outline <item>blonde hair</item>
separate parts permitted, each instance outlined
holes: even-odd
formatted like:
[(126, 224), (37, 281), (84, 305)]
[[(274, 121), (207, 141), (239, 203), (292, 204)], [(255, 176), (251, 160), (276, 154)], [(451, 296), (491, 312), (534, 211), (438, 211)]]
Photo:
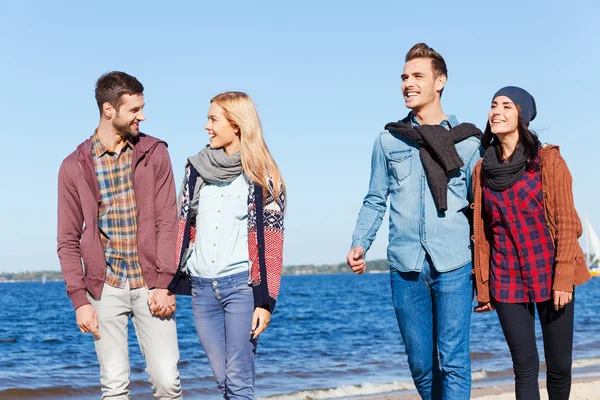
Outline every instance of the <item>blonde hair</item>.
[(273, 185), (272, 190), (275, 202), (282, 193), (285, 199), (285, 183), (279, 169), (264, 140), (260, 121), (252, 99), (246, 93), (231, 91), (219, 94), (211, 99), (211, 103), (215, 103), (224, 110), (225, 117), (233, 128), (238, 128), (241, 142), (241, 160), (244, 173), (248, 179), (262, 187), (266, 199), (269, 192), (269, 178)]

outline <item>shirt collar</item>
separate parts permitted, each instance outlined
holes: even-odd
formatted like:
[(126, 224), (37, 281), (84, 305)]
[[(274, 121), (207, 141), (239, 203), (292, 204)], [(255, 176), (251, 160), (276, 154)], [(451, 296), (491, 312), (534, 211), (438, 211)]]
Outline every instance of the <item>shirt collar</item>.
[[(93, 154), (96, 158), (100, 158), (105, 154), (114, 154), (114, 151), (109, 150), (100, 140), (96, 129), (96, 131), (93, 137), (92, 146), (92, 150)], [(132, 143), (126, 138), (125, 143), (122, 151), (130, 149), (134, 149)]]
[[(451, 129), (457, 125), (458, 125), (458, 121), (456, 117), (453, 115), (448, 115), (448, 118), (440, 122), (439, 124), (447, 129)], [(411, 111), (409, 114), (409, 120), (412, 126), (416, 127), (421, 125), (418, 121), (414, 113)]]

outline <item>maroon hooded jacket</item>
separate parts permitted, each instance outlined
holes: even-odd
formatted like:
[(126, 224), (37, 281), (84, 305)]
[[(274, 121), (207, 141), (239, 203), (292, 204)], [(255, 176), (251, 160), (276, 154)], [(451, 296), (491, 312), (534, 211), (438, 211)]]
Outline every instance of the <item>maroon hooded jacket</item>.
[[(100, 201), (100, 195), (92, 155), (92, 142), (91, 137), (78, 146), (76, 150), (62, 162), (58, 177), (58, 245), (57, 250), (68, 294), (75, 308), (88, 304), (87, 291), (95, 298), (100, 298), (106, 275), (106, 259), (98, 225), (98, 212)], [(143, 275), (148, 288), (167, 288), (176, 270), (177, 205), (173, 173), (166, 142), (141, 133), (134, 143), (132, 172), (138, 227), (137, 234), (138, 252)]]

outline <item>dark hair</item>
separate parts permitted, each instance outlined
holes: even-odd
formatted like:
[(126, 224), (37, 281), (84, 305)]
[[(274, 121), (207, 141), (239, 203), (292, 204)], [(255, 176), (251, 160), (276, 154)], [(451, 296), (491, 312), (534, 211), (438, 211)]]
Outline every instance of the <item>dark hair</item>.
[[(408, 62), (414, 59), (421, 58), (428, 58), (431, 60), (431, 64), (435, 79), (441, 75), (448, 77), (448, 73), (446, 63), (443, 57), (431, 47), (424, 43), (417, 43), (408, 51), (405, 57), (405, 62)], [(442, 95), (443, 87), (439, 94)]]
[(117, 71), (112, 71), (101, 76), (97, 81), (95, 91), (95, 96), (101, 115), (102, 113), (103, 104), (107, 102), (111, 104), (117, 111), (122, 102), (122, 96), (125, 95), (142, 94), (144, 90), (143, 85), (134, 77), (123, 72)]
[[(541, 143), (536, 133), (529, 129), (519, 112), (518, 123), (519, 142), (523, 145), (525, 154), (527, 158), (527, 169), (530, 171), (538, 170), (540, 166), (538, 160), (538, 151), (541, 145)], [(482, 147), (486, 149), (492, 146), (499, 147), (500, 143), (496, 136), (491, 131), (490, 124), (488, 120), (481, 142)], [(518, 108), (520, 112), (520, 107), (518, 107)]]

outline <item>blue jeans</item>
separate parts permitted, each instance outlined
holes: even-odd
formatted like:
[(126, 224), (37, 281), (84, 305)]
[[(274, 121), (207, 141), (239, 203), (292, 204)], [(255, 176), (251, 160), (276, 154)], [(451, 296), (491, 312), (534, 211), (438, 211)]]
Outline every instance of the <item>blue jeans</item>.
[(253, 340), (250, 333), (254, 308), (253, 290), (248, 283), (248, 271), (223, 277), (210, 279), (197, 277), (192, 277), (192, 309), (197, 331), (202, 346), (210, 362), (219, 389), (223, 394), (224, 399), (254, 399), (255, 365), (255, 354), (257, 341)]
[(393, 302), (401, 335), (403, 339), (413, 380), (422, 400), (439, 400), (444, 399), (461, 400), (470, 398), (471, 378), (471, 371), (469, 347), (469, 334), (473, 293), (471, 263), (453, 271), (438, 273), (427, 255), (421, 272), (402, 272), (391, 269), (391, 283)]

